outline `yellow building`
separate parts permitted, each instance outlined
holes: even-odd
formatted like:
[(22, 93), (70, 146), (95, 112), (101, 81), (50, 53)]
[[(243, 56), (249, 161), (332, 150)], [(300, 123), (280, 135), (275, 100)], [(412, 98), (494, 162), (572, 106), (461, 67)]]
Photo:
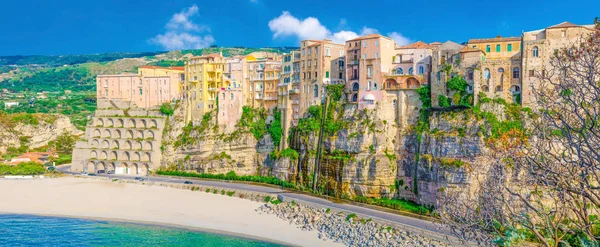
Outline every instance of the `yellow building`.
[(495, 38), (475, 39), (468, 40), (468, 47), (473, 48), (480, 50), (486, 54), (486, 59), (503, 59), (512, 58), (514, 55), (519, 54), (521, 45), (521, 37), (512, 37), (502, 38), (500, 35)]
[(186, 100), (187, 104), (186, 121), (192, 121), (201, 120), (205, 113), (217, 109), (217, 96), (220, 90), (224, 90), (228, 87), (223, 79), (223, 74), (225, 67), (226, 61), (222, 55), (218, 54), (208, 54), (210, 55), (197, 56), (189, 58), (185, 66), (185, 87), (187, 94)]

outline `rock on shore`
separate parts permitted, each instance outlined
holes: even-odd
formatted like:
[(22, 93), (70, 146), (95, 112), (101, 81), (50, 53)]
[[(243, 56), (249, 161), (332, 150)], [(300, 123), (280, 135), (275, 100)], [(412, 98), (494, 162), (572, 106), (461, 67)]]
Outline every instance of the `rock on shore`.
[(336, 213), (328, 209), (317, 209), (291, 202), (286, 202), (277, 204), (267, 203), (256, 210), (262, 213), (273, 214), (306, 231), (318, 230), (320, 239), (342, 243), (347, 246), (384, 246), (388, 247), (405, 246), (426, 246), (430, 247), (439, 246), (448, 246), (448, 244), (406, 231), (398, 229), (379, 223), (375, 222), (370, 219), (361, 219), (353, 214)]

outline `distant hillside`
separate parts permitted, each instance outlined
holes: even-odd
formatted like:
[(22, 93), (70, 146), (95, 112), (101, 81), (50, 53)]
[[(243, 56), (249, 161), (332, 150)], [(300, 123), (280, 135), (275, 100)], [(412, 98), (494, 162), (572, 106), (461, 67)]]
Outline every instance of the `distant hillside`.
[(167, 52), (117, 52), (115, 53), (85, 54), (86, 55), (68, 55), (46, 56), (39, 55), (23, 56), (0, 56), (0, 66), (5, 65), (16, 65), (20, 66), (31, 65), (49, 66), (53, 67), (55, 66), (72, 65), (91, 62), (107, 62), (125, 58), (137, 58), (149, 56), (153, 56), (166, 53)]
[(284, 53), (288, 53), (299, 48), (297, 47), (281, 47), (259, 48), (232, 47), (211, 47), (207, 48), (192, 50), (182, 50), (181, 52), (183, 55), (188, 54), (199, 55), (203, 55), (222, 52), (223, 56), (226, 56), (247, 55), (253, 52), (272, 52), (281, 54)]

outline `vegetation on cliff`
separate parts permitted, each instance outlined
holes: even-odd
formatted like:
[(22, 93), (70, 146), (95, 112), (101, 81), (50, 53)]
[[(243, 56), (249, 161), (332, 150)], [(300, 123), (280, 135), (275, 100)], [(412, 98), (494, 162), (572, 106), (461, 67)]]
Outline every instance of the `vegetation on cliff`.
[(26, 163), (22, 163), (15, 165), (4, 165), (0, 164), (0, 176), (11, 175), (38, 175), (43, 174), (47, 171), (46, 170), (43, 165), (35, 163), (36, 162), (24, 162)]
[(239, 181), (249, 182), (262, 183), (280, 186), (286, 188), (297, 189), (298, 187), (294, 184), (286, 181), (280, 180), (274, 177), (254, 176), (248, 176), (250, 175), (242, 176), (237, 175), (232, 171), (225, 174), (216, 174), (200, 173), (186, 172), (174, 170), (158, 170), (155, 174), (161, 175), (198, 178), (226, 180)]

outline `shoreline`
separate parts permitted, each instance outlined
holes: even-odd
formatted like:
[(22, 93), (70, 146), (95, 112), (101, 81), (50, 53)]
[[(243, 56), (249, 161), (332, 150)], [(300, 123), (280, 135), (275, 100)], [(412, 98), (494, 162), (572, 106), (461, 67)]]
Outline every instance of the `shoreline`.
[(63, 218), (72, 219), (88, 220), (92, 221), (131, 224), (141, 226), (147, 226), (188, 231), (189, 232), (206, 233), (225, 236), (270, 243), (288, 246), (292, 246), (297, 247), (302, 245), (295, 245), (291, 243), (277, 240), (240, 233), (231, 232), (224, 230), (220, 230), (176, 224), (161, 222), (138, 220), (134, 220), (115, 218), (98, 217), (76, 216), (70, 215), (48, 214), (30, 213), (26, 214), (6, 212), (0, 210), (0, 215), (36, 216), (43, 217)]
[(27, 180), (0, 180), (0, 190), (4, 191), (3, 199), (0, 203), (0, 213), (5, 214), (30, 215), (84, 219), (137, 224), (173, 228), (224, 235), (290, 246), (343, 246), (343, 244), (320, 239), (316, 231), (305, 231), (272, 215), (264, 214), (256, 210), (265, 203), (223, 195), (161, 186), (157, 184), (142, 184), (110, 181), (92, 178), (83, 178), (64, 177)]

